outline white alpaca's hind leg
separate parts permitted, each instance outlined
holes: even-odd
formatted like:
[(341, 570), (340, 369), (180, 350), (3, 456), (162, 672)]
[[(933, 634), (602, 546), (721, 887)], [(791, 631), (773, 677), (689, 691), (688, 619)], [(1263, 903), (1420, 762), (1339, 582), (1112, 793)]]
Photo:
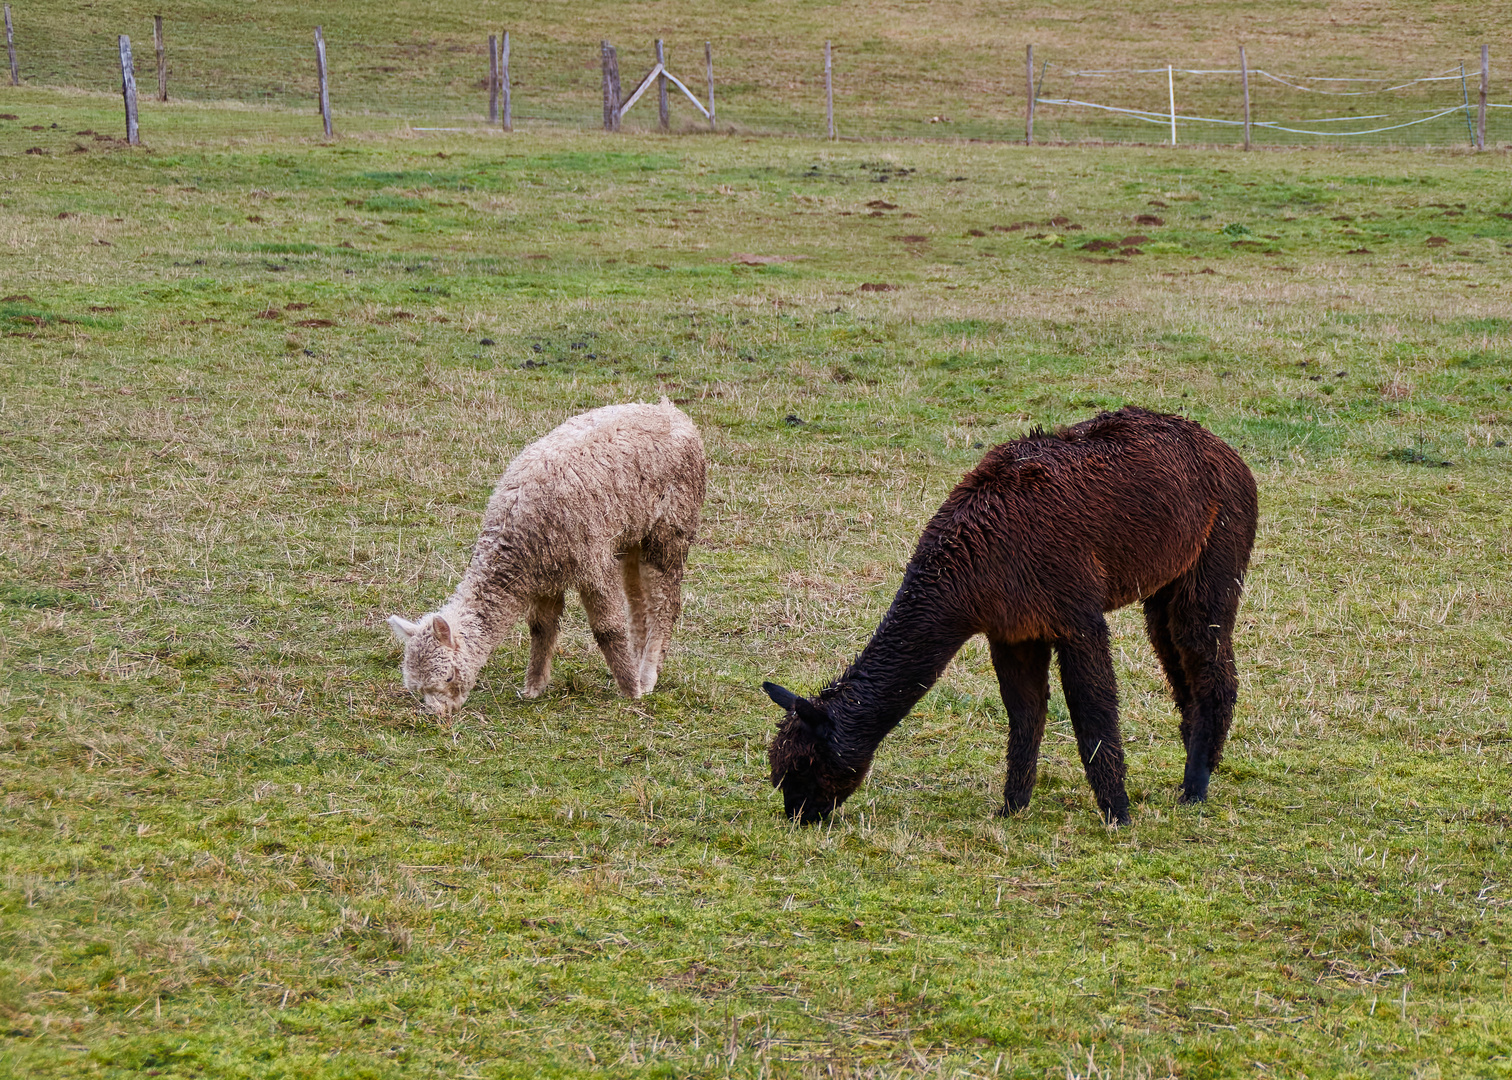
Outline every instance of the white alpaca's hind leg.
[(560, 620), (564, 603), (564, 594), (558, 593), (554, 595), (532, 597), (527, 615), (527, 620), (531, 637), (531, 654), (523, 694), (526, 698), (536, 698), (545, 692), (550, 680), (554, 648), (558, 637)]
[(630, 547), (619, 560), (627, 613), (627, 625), (630, 653), (638, 659), (643, 654), (648, 631), (648, 602), (643, 575), (642, 549), (638, 544)]
[(641, 572), (647, 599), (647, 636), (640, 657), (639, 674), (641, 693), (649, 693), (655, 687), (670, 644), (671, 630), (680, 613), (682, 568), (678, 566), (675, 571), (666, 571), (644, 563)]
[(579, 584), (579, 591), (595, 640), (604, 656), (620, 692), (631, 699), (640, 697), (637, 660), (631, 653), (625, 606), (617, 587), (611, 592), (604, 587)]

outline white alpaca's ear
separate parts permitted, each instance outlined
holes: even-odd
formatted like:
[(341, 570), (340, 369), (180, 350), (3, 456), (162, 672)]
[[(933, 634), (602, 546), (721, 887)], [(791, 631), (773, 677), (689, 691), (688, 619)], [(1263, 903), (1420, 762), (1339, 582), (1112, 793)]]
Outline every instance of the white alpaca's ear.
[(386, 620), (399, 643), (406, 643), (421, 630), (420, 626), (397, 615), (391, 615)]
[(433, 634), (438, 644), (445, 648), (452, 649), (456, 647), (451, 628), (448, 622), (441, 615), (437, 615), (432, 618), (431, 626)]

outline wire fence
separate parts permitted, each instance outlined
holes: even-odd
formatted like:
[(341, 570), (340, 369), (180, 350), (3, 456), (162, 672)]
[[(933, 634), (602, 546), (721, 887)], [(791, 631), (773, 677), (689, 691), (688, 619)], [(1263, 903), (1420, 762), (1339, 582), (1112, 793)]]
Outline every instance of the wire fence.
[[(1261, 68), (1224, 68), (1162, 67), (1084, 70), (1046, 62), (1036, 75), (1037, 134), (1049, 139), (1166, 142), (1233, 143), (1242, 137), (1246, 81), (1249, 100), (1249, 138), (1259, 145), (1476, 145), (1480, 120), (1480, 68), (1459, 64), (1414, 78), (1397, 75), (1345, 76), (1277, 73)], [(1512, 117), (1503, 105), (1486, 102), (1486, 145), (1494, 145), (1512, 137)]]
[[(1302, 75), (1250, 68), (1250, 136), (1255, 145), (1467, 146), (1475, 142), (1480, 72), (1479, 58), (1425, 73), (1354, 72)], [(1082, 68), (1055, 59), (1034, 70), (1035, 142), (1171, 143), (1188, 144), (1237, 144), (1244, 128), (1240, 68), (1207, 64)], [(990, 53), (961, 58), (920, 56), (914, 70), (901, 70), (896, 55), (841, 41), (834, 49), (833, 113), (840, 138), (946, 138), (1012, 141), (1024, 139), (1029, 95), (1023, 67)], [(451, 28), (402, 30), (387, 39), (325, 26), (330, 95), (337, 132), (480, 128), (489, 124), (488, 39)], [(312, 134), (319, 133), (313, 29), (249, 17), (244, 21), (203, 21), (182, 27), (165, 19), (168, 96), (178, 102), (235, 103), (244, 130), (286, 134), (308, 115)], [(824, 43), (794, 44), (780, 55), (713, 39), (718, 131), (821, 136), (826, 132)], [(604, 121), (599, 43), (514, 34), (510, 74), (514, 124), (598, 129)], [(107, 30), (88, 24), (66, 33), (30, 26), (19, 10), (13, 28), (22, 84), (121, 92), (117, 31), (131, 32), (144, 102), (143, 133), (150, 140), (154, 58), (151, 20)], [(703, 87), (704, 39), (666, 41), (667, 69), (696, 91)], [(651, 43), (617, 42), (627, 93), (654, 64)], [(1512, 145), (1512, 106), (1487, 102), (1486, 145)], [(673, 99), (672, 130), (708, 132), (709, 124), (680, 94)], [(625, 130), (651, 130), (658, 120), (654, 101), (625, 117)]]

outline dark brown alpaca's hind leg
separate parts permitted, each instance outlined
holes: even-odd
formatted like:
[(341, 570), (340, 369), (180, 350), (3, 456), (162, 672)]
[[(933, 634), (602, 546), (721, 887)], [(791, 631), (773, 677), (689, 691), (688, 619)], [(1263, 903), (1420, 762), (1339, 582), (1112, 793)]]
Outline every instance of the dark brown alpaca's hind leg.
[(1175, 585), (1168, 585), (1144, 601), (1147, 634), (1167, 678), (1180, 715), (1180, 732), (1184, 748), (1189, 744), (1194, 720), (1194, 701), (1180, 651), (1172, 637), (1169, 608), (1175, 589)]
[(1042, 640), (1013, 643), (990, 642), (991, 655), (1009, 722), (1009, 741), (1003, 806), (998, 814), (1005, 815), (1028, 807), (1036, 780), (1038, 755), (1045, 726), (1049, 694), (1048, 673), (1051, 646)]
[(1085, 619), (1078, 634), (1055, 642), (1060, 668), (1062, 685), (1086, 775), (1104, 818), (1112, 823), (1125, 824), (1129, 822), (1129, 806), (1125, 783), (1125, 763), (1119, 727), (1116, 683), (1106, 623), (1100, 613)]
[(1212, 568), (1205, 559), (1177, 584), (1167, 610), (1169, 635), (1179, 654), (1191, 702), (1184, 710), (1183, 732), (1187, 751), (1182, 800), (1188, 802), (1205, 801), (1212, 771), (1219, 763), (1230, 728), (1237, 695), (1237, 682), (1232, 644), (1232, 635), (1240, 593), (1236, 574)]

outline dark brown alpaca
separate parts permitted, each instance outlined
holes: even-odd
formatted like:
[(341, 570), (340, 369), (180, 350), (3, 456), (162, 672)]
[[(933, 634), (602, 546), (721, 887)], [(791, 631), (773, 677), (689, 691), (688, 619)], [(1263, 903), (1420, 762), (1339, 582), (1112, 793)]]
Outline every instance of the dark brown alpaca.
[(1119, 824), (1130, 820), (1114, 673), (1104, 613), (1138, 600), (1144, 604), (1147, 632), (1172, 687), (1187, 755), (1182, 801), (1203, 801), (1229, 731), (1237, 688), (1231, 636), (1256, 529), (1257, 497), (1253, 476), (1234, 450), (1200, 426), (1180, 417), (1127, 408), (1050, 434), (1039, 432), (993, 448), (960, 482), (925, 529), (892, 604), (865, 649), (842, 675), (811, 701), (769, 682), (762, 689), (788, 712), (770, 747), (771, 781), (783, 791), (787, 815), (811, 824), (829, 814), (861, 785), (882, 738), (906, 716), (972, 635), (986, 634), (1010, 725), (1003, 815), (1029, 805), (1049, 698), (1048, 667), (1053, 648), (1084, 769), (1104, 818)]

